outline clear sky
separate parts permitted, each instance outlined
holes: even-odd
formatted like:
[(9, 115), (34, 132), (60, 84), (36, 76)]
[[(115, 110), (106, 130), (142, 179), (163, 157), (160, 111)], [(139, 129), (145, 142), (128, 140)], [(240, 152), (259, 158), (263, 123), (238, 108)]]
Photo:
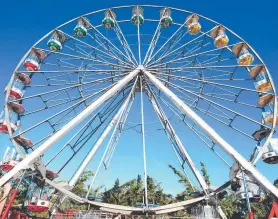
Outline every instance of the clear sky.
[[(21, 58), (30, 47), (34, 43), (41, 37), (55, 27), (73, 18), (92, 11), (109, 7), (128, 4), (144, 4), (165, 5), (192, 11), (203, 15), (224, 24), (238, 34), (250, 44), (258, 53), (267, 65), (276, 85), (278, 82), (277, 69), (278, 65), (278, 36), (277, 1), (273, 0), (255, 1), (247, 0), (243, 1), (241, 0), (225, 1), (221, 0), (210, 1), (206, 0), (192, 1), (178, 1), (152, 0), (130, 1), (123, 0), (119, 1), (93, 1), (85, 0), (79, 1), (63, 0), (57, 1), (52, 0), (42, 1), (35, 1), (33, 0), (25, 1), (14, 0), (1, 2), (0, 18), (1, 22), (0, 49), (0, 87), (3, 91), (15, 67)], [(167, 192), (175, 194), (181, 190), (181, 186), (177, 185), (176, 179), (170, 171), (163, 171), (160, 167), (170, 164), (178, 165), (176, 161), (167, 160), (169, 151), (164, 143), (167, 139), (159, 138), (155, 141), (150, 139), (149, 145), (156, 145), (152, 148), (147, 149), (147, 152), (154, 152), (155, 156), (149, 158), (150, 166), (149, 171), (150, 175), (156, 177), (160, 181)], [(142, 152), (138, 149), (124, 154), (125, 150), (118, 150), (115, 155), (115, 171), (108, 171), (111, 177), (107, 185), (111, 184), (117, 175), (117, 171), (127, 173), (120, 176), (120, 180), (124, 181), (136, 176), (136, 174), (142, 173), (142, 168), (137, 165), (141, 162), (141, 158), (136, 155)], [(225, 168), (213, 156), (206, 160), (209, 173), (211, 172), (212, 184), (219, 185), (220, 176), (218, 172), (224, 172)], [(260, 164), (259, 169), (272, 181), (278, 177), (278, 169), (277, 167)], [(1, 144), (0, 149), (1, 155), (9, 141), (4, 137), (0, 137)], [(205, 158), (206, 153), (199, 149), (192, 149), (193, 157), (197, 157), (203, 153)], [(124, 133), (125, 141), (124, 145), (135, 139)], [(0, 91), (0, 103), (4, 103), (4, 94)], [(153, 114), (150, 113), (145, 116), (151, 118)], [(121, 160), (129, 164), (121, 164)], [(172, 153), (171, 158), (175, 158)], [(137, 136), (140, 142), (140, 137)]]

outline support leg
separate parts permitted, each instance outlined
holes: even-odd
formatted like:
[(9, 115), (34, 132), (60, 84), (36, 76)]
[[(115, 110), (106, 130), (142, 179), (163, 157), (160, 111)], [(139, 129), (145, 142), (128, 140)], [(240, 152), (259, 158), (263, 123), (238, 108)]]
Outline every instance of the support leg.
[(268, 219), (272, 219), (274, 216), (277, 217), (278, 217), (278, 202), (273, 202), (272, 208), (269, 216)]
[(18, 191), (17, 190), (13, 190), (13, 191), (8, 203), (7, 204), (5, 210), (2, 215), (1, 218), (2, 219), (6, 219), (8, 215), (10, 208), (13, 202), (16, 197)]
[(0, 204), (0, 215), (2, 215), (3, 210), (8, 197), (8, 195), (10, 192), (12, 188), (9, 183), (8, 183), (4, 185), (4, 193), (1, 199), (2, 199), (1, 203)]

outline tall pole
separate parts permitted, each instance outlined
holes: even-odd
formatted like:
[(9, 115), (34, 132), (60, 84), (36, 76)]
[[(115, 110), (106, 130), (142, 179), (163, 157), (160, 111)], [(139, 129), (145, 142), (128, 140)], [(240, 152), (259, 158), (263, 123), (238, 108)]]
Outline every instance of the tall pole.
[(146, 154), (145, 136), (144, 121), (144, 112), (143, 95), (143, 84), (142, 79), (143, 81), (143, 76), (141, 76), (140, 79), (141, 103), (141, 123), (142, 138), (143, 154), (144, 172), (144, 178), (145, 196), (145, 204), (147, 208), (148, 206), (148, 196), (147, 179), (147, 171)]
[(96, 109), (102, 104), (109, 99), (114, 95), (120, 91), (126, 85), (139, 73), (140, 69), (138, 68), (131, 72), (126, 76), (119, 81), (116, 84), (100, 97), (92, 103), (78, 115), (70, 121), (52, 136), (39, 147), (28, 155), (9, 172), (0, 178), (0, 186), (2, 186), (19, 172), (23, 169), (29, 168), (37, 159), (47, 151), (50, 147), (56, 143), (71, 130), (80, 123), (86, 118)]
[(147, 78), (171, 100), (175, 105), (197, 125), (202, 129), (224, 150), (235, 160), (245, 169), (245, 171), (249, 173), (260, 185), (274, 196), (274, 197), (278, 198), (278, 189), (270, 182), (249, 162), (226, 141), (211, 127), (200, 117), (188, 106), (170, 90), (158, 79), (148, 71), (144, 69), (143, 71)]
[(138, 42), (138, 53), (139, 65), (141, 65), (141, 43), (140, 38), (141, 40), (140, 33), (140, 26), (139, 15), (138, 17), (137, 24), (137, 28)]

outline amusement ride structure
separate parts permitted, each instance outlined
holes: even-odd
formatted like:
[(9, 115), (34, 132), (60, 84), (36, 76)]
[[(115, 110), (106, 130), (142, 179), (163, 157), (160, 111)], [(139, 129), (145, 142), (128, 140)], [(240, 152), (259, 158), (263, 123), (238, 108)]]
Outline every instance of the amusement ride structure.
[[(2, 134), (9, 135), (13, 146), (6, 149), (1, 166), (3, 174), (0, 180), (0, 187), (6, 187), (5, 192), (18, 190), (21, 186), (27, 185), (28, 193), (24, 206), (31, 212), (51, 211), (54, 215), (57, 207), (68, 198), (80, 203), (88, 203), (103, 211), (126, 214), (140, 213), (163, 214), (177, 211), (199, 203), (208, 203), (229, 186), (241, 199), (246, 200), (249, 207), (251, 202), (260, 201), (265, 194), (273, 197), (274, 203), (278, 196), (278, 189), (261, 174), (256, 167), (257, 162), (261, 160), (270, 165), (278, 164), (278, 139), (273, 137), (277, 120), (277, 103), (275, 88), (270, 74), (264, 62), (250, 45), (233, 31), (221, 24), (201, 15), (184, 10), (170, 7), (147, 5), (130, 5), (95, 11), (73, 19), (52, 30), (33, 45), (18, 64), (5, 90), (5, 110), (0, 117), (0, 130)], [(71, 191), (106, 139), (110, 137), (104, 153), (90, 185), (90, 190), (102, 164), (108, 168), (120, 137), (125, 130), (132, 104), (137, 96), (141, 101), (136, 113), (141, 116), (140, 123), (142, 138), (145, 198), (144, 207), (121, 206), (90, 200), (87, 195), (80, 197)], [(148, 206), (145, 127), (148, 122), (144, 116), (150, 108), (144, 108), (143, 98), (148, 99), (183, 169), (192, 171), (196, 181), (197, 195), (193, 199), (162, 206)], [(217, 156), (230, 170), (230, 178), (224, 180), (224, 184), (214, 191), (210, 189), (197, 167), (186, 146), (191, 141), (183, 142), (175, 129), (176, 121), (184, 126), (184, 132), (190, 132), (208, 149), (207, 156)], [(72, 169), (71, 177), (66, 185), (54, 181), (71, 161), (78, 157), (76, 169)], [(245, 140), (241, 145), (232, 145), (222, 137), (224, 132)], [(61, 194), (50, 210), (50, 199), (54, 192)], [(89, 141), (90, 149), (84, 158), (80, 154)], [(247, 156), (240, 151), (242, 147), (250, 149)], [(222, 209), (217, 205), (217, 212), (225, 219)], [(233, 162), (226, 160), (223, 151)], [(54, 162), (56, 169), (49, 168)], [(92, 142), (93, 136), (97, 136), (97, 140)], [(169, 114), (173, 116), (175, 120), (170, 119)]]

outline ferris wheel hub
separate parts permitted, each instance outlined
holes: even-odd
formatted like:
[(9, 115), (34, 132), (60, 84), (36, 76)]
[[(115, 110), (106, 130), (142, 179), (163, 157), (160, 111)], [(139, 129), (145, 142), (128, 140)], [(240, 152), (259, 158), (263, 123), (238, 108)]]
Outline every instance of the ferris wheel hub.
[(142, 71), (146, 70), (144, 69), (146, 68), (142, 65), (137, 65), (139, 66), (135, 69)]

